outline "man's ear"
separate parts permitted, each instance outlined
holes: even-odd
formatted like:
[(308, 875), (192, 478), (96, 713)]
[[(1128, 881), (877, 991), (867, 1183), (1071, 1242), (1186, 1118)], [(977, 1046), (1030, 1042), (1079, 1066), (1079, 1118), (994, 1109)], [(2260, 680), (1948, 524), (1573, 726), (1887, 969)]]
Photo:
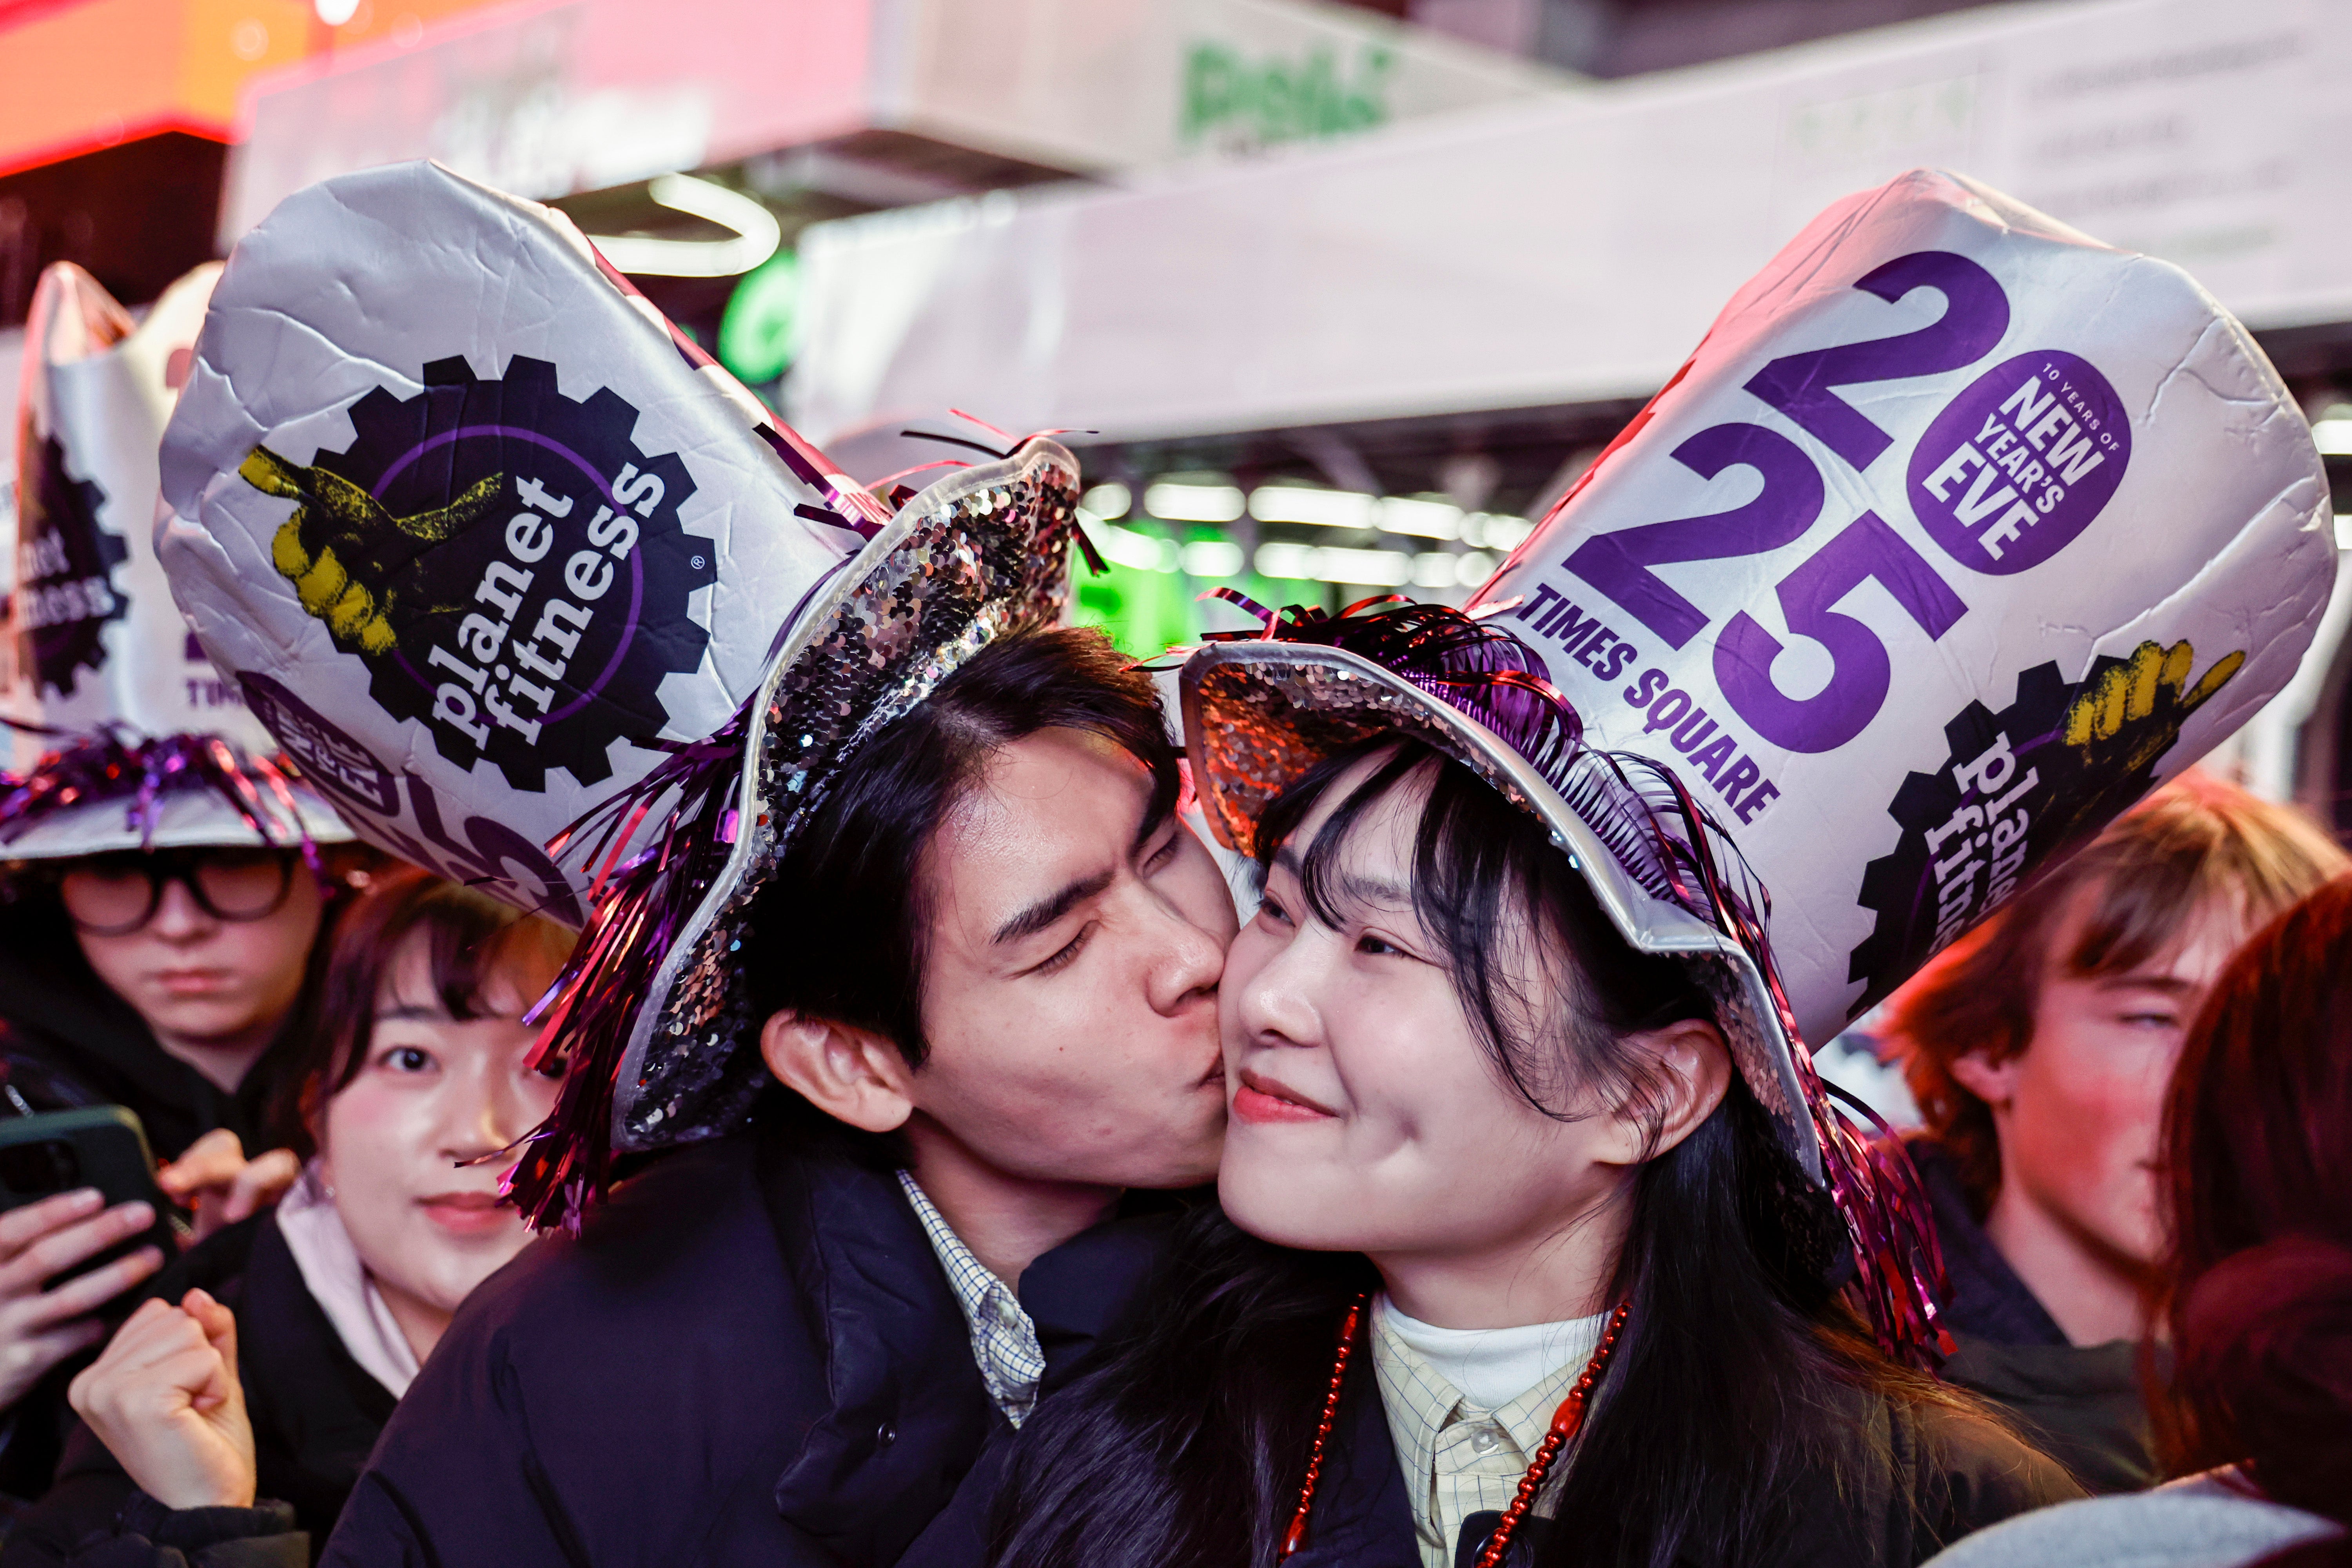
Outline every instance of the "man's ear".
[(1677, 1145), (1713, 1114), (1727, 1094), (1733, 1068), (1728, 1048), (1717, 1026), (1704, 1019), (1686, 1019), (1627, 1038), (1626, 1046), (1649, 1058), (1652, 1067), (1643, 1091), (1625, 1109), (1647, 1113), (1641, 1115), (1621, 1113), (1614, 1118), (1616, 1144), (1602, 1156), (1608, 1163), (1631, 1165), (1658, 1157)]
[(772, 1075), (824, 1112), (851, 1126), (876, 1133), (893, 1131), (904, 1124), (913, 1110), (911, 1071), (896, 1045), (877, 1033), (786, 1011), (772, 1014), (761, 1029), (760, 1052)]
[(1948, 1069), (1955, 1081), (1996, 1111), (2005, 1110), (2014, 1099), (2022, 1064), (2022, 1052), (2014, 1052), (1997, 1061), (1985, 1050), (1975, 1050), (1953, 1059)]

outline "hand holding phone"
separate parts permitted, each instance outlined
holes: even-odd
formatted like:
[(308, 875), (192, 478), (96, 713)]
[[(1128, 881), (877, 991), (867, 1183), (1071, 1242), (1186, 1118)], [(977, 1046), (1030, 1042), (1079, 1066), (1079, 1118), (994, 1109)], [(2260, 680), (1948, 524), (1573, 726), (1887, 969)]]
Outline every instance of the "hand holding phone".
[(96, 1311), (160, 1270), (166, 1259), (160, 1246), (147, 1244), (80, 1274), (72, 1270), (156, 1227), (159, 1217), (152, 1204), (140, 1199), (109, 1206), (97, 1187), (83, 1186), (0, 1212), (0, 1409), (12, 1405), (58, 1363), (106, 1338), (108, 1327)]

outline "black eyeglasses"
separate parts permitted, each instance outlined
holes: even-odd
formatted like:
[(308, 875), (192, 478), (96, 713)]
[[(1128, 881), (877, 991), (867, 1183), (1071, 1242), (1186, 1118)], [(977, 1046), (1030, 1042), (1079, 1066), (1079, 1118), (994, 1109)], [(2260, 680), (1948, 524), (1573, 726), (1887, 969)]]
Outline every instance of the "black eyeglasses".
[(175, 882), (186, 888), (199, 909), (216, 920), (239, 923), (265, 919), (283, 907), (292, 889), (297, 857), (295, 851), (259, 847), (201, 847), (102, 854), (75, 863), (63, 869), (57, 879), (62, 903), (77, 929), (89, 936), (121, 936), (141, 930), (155, 916), (167, 885)]

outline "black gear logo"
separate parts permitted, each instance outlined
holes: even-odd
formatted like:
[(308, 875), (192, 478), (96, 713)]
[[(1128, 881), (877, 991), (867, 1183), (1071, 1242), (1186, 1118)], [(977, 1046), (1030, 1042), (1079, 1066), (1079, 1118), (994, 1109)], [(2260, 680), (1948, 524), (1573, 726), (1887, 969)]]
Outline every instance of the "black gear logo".
[(423, 366), (424, 392), (404, 400), (379, 387), (349, 409), (356, 437), (344, 452), (320, 452), (307, 468), (257, 446), (239, 470), (255, 488), (298, 502), (273, 542), (272, 562), (341, 648), (368, 664), (371, 696), (394, 717), (425, 722), (443, 756), (462, 769), (487, 756), (516, 790), (542, 791), (548, 768), (562, 767), (583, 785), (609, 777), (611, 742), (653, 742), (668, 718), (657, 693), (663, 678), (698, 668), (709, 633), (688, 616), (688, 595), (717, 580), (712, 545), (682, 531), (678, 510), (697, 488), (678, 456), (645, 454), (632, 443), (638, 411), (608, 387), (577, 402), (559, 393), (553, 364), (516, 356), (502, 377), (478, 380), (461, 357)]
[(66, 471), (64, 449), (53, 435), (35, 448), (33, 472), (22, 477), (16, 621), (20, 631), (19, 667), (38, 688), (63, 697), (73, 692), (81, 669), (100, 670), (106, 658), (100, 633), (105, 625), (124, 616), (129, 601), (114, 586), (113, 569), (128, 559), (128, 541), (99, 521), (106, 496), (97, 483), (75, 479)]
[(1851, 953), (1849, 979), (1867, 984), (1850, 1017), (1883, 1000), (1937, 951), (2091, 838), (2153, 786), (2157, 766), (2177, 741), (2187, 718), (2221, 689), (2245, 663), (2242, 650), (2221, 655), (2192, 688), (2186, 684), (2197, 655), (2186, 640), (2166, 647), (2145, 641), (2127, 658), (2100, 658), (2080, 683), (2065, 682), (2055, 661), (2027, 669), (2018, 679), (2015, 701), (1998, 714), (1973, 701), (1944, 728), (1949, 753), (1937, 772), (1908, 774), (1887, 811), (1904, 828), (1896, 849), (1866, 867), (1858, 900), (1879, 914), (1873, 933)]

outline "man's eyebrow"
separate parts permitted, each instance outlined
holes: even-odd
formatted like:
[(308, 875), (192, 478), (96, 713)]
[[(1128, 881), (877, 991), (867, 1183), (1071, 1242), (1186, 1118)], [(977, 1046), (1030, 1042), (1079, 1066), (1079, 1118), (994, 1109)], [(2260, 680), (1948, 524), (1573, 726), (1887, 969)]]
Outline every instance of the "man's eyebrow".
[(2178, 996), (2190, 994), (2199, 989), (2195, 982), (2172, 976), (2133, 973), (2104, 977), (2097, 983), (2100, 990), (2154, 990)]
[(1002, 925), (992, 939), (992, 944), (1001, 945), (1029, 937), (1053, 925), (1080, 903), (1102, 892), (1113, 880), (1113, 871), (1107, 869), (1069, 883), (1053, 894), (1030, 904)]
[(1159, 830), (1176, 816), (1172, 800), (1156, 811), (1149, 802), (1140, 815), (1138, 829), (1131, 842), (1130, 854), (1140, 853)]

